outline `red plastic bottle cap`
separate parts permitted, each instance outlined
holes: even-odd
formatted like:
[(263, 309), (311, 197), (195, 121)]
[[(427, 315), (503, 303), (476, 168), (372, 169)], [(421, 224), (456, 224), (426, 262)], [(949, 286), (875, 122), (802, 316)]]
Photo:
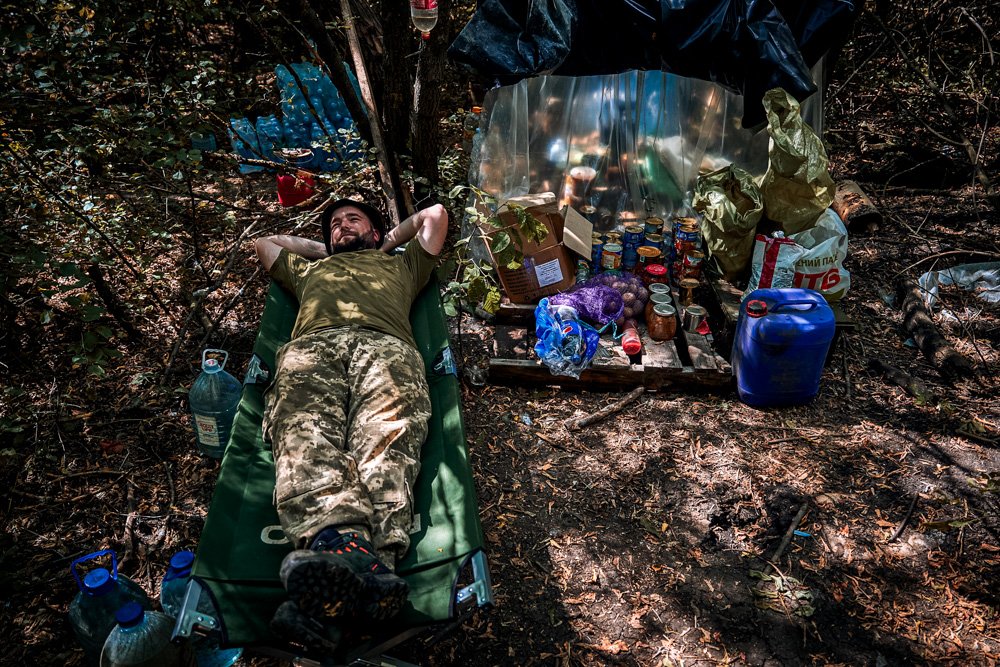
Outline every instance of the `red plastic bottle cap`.
[(754, 299), (747, 302), (745, 308), (745, 312), (751, 317), (757, 318), (765, 316), (768, 311), (766, 301)]
[(641, 352), (642, 347), (641, 340), (637, 339), (629, 339), (625, 338), (622, 342), (623, 351), (628, 355), (635, 355)]

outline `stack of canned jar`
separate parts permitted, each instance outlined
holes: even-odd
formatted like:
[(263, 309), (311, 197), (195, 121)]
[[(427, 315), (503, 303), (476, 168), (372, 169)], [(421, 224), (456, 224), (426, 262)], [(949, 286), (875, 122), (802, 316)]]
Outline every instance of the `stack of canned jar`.
[[(619, 220), (629, 223), (620, 231), (613, 231), (602, 234), (595, 232), (592, 239), (592, 250), (590, 268), (592, 273), (629, 271), (641, 276), (645, 283), (668, 282), (668, 259), (664, 253), (663, 219), (655, 217), (646, 218), (641, 224), (635, 221), (635, 214), (620, 214)], [(578, 270), (578, 278), (584, 274), (582, 270)]]
[(673, 219), (673, 241), (670, 258), (672, 279), (675, 285), (685, 278), (700, 279), (701, 265), (705, 256), (701, 249), (702, 241), (697, 220), (691, 217), (678, 217)]

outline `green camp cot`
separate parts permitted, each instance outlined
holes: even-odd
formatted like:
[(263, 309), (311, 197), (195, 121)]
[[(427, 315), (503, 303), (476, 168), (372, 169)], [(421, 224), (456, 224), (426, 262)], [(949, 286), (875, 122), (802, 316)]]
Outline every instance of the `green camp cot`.
[[(262, 438), (263, 395), (275, 366), (275, 353), (290, 337), (297, 310), (295, 297), (273, 283), (269, 290), (244, 389), (196, 555), (196, 559), (174, 631), (175, 640), (206, 633), (215, 636), (223, 647), (237, 647), (285, 658), (310, 659), (274, 635), (268, 626), (273, 613), (286, 598), (278, 576), (281, 560), (293, 547), (283, 535), (273, 503), (275, 476), (272, 451)], [(355, 645), (341, 648), (336, 656), (321, 656), (323, 664), (401, 664), (380, 656), (392, 647), (424, 633), (434, 637), (461, 623), (478, 608), (492, 606), (493, 598), (461, 413), (459, 388), (437, 282), (433, 280), (416, 299), (410, 314), (413, 332), (425, 364), (432, 402), (432, 415), (416, 488), (411, 548), (396, 570), (410, 585), (410, 598), (401, 613)]]

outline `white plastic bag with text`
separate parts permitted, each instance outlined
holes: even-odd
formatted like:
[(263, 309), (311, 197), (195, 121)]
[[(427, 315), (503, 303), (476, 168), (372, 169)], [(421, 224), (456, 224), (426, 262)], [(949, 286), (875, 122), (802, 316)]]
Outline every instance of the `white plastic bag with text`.
[(827, 209), (811, 228), (788, 236), (807, 251), (796, 261), (795, 267), (794, 286), (814, 290), (821, 293), (828, 302), (840, 301), (850, 288), (850, 273), (842, 266), (848, 251), (848, 234), (846, 226), (832, 209)]

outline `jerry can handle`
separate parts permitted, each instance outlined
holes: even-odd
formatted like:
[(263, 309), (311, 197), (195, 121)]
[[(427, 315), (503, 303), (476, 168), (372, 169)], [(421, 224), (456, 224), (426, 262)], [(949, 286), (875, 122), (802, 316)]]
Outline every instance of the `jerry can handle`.
[(91, 560), (95, 560), (100, 557), (110, 555), (112, 560), (112, 578), (117, 581), (117, 559), (114, 550), (103, 550), (79, 558), (73, 561), (70, 568), (79, 589), (82, 591), (83, 587), (82, 581), (77, 570), (77, 564)]
[(784, 301), (775, 305), (769, 312), (774, 313), (787, 306), (804, 305), (811, 306), (806, 310), (812, 310), (819, 306), (819, 303), (809, 300), (795, 299), (797, 300)]
[(222, 355), (222, 360), (220, 364), (220, 370), (224, 370), (224, 368), (228, 359), (228, 352), (224, 350), (220, 349), (207, 348), (203, 351), (202, 360), (202, 368), (204, 366), (206, 359), (208, 353), (217, 353)]

